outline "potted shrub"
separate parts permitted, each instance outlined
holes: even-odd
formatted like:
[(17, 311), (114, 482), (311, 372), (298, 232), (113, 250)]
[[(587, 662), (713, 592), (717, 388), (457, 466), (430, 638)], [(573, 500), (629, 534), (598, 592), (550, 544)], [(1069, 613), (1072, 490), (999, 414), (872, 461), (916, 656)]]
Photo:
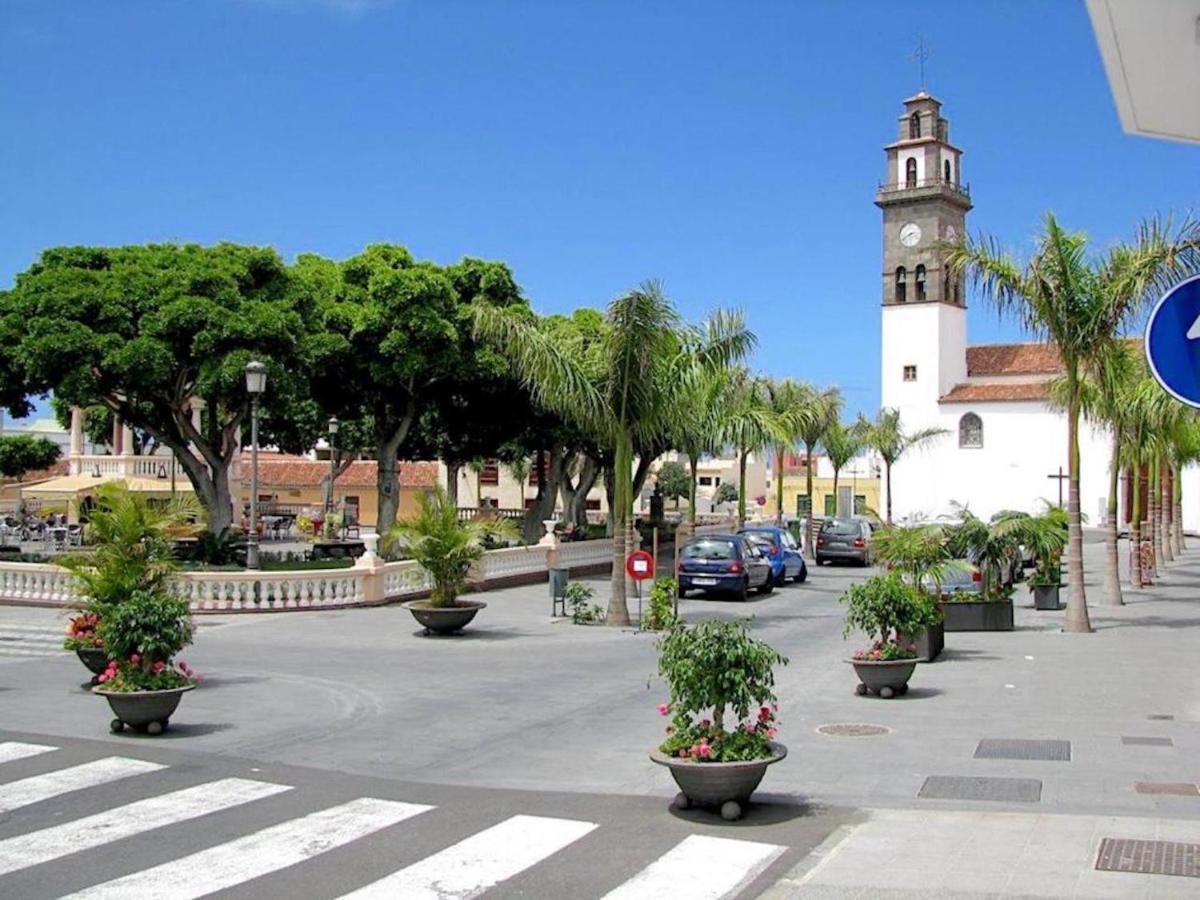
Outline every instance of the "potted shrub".
[(873, 693), (886, 699), (907, 693), (909, 681), (917, 664), (917, 647), (911, 640), (902, 640), (902, 635), (916, 633), (927, 613), (927, 601), (918, 589), (906, 581), (899, 572), (893, 571), (851, 586), (840, 600), (847, 605), (845, 635), (858, 630), (875, 639), (870, 647), (854, 651), (850, 660), (860, 681), (856, 688), (858, 695)]
[(1067, 542), (1066, 515), (1059, 507), (1049, 507), (1042, 515), (1030, 518), (1025, 526), (1022, 543), (1036, 561), (1036, 569), (1027, 581), (1033, 595), (1035, 608), (1039, 610), (1056, 610), (1060, 609), (1061, 558)]
[(672, 805), (681, 810), (694, 805), (717, 807), (724, 819), (731, 821), (740, 817), (748, 800), (761, 781), (768, 766), (785, 758), (788, 749), (775, 741), (778, 709), (773, 691), (775, 666), (787, 664), (787, 660), (767, 644), (749, 637), (745, 622), (710, 620), (691, 627), (676, 623), (659, 641), (659, 671), (669, 687), (669, 701), (659, 706), (660, 715), (672, 717), (665, 740), (650, 756), (655, 763), (668, 767), (680, 791)]
[(942, 594), (942, 607), (945, 631), (1011, 631), (1014, 626), (1012, 598), (1015, 578), (1021, 573), (1022, 543), (1028, 532), (1028, 522), (1031, 517), (1023, 513), (1000, 513), (987, 524), (963, 508), (960, 523), (948, 529), (947, 543), (951, 556), (963, 566), (973, 566), (972, 590), (957, 590)]
[(101, 626), (108, 612), (138, 592), (154, 593), (165, 590), (168, 581), (178, 568), (171, 532), (195, 516), (194, 501), (181, 502), (154, 507), (143, 497), (131, 492), (122, 485), (110, 484), (98, 488), (87, 531), (89, 548), (85, 551), (60, 558), (58, 564), (69, 570), (75, 578), (78, 592), (86, 600), (68, 625), (64, 648), (76, 652), (85, 666), (97, 676), (106, 670), (110, 656), (104, 647)]
[(403, 603), (427, 634), (451, 634), (461, 631), (486, 604), (480, 601), (460, 600), (459, 596), (465, 588), (472, 565), (482, 558), (488, 538), (516, 540), (516, 527), (506, 519), (475, 519), (460, 522), (457, 506), (439, 485), (433, 492), (421, 496), (417, 513), (407, 520), (396, 524), (390, 533), (390, 541), (425, 570), (432, 583), (430, 598)]
[(897, 638), (902, 645), (915, 644), (920, 661), (932, 662), (944, 648), (944, 616), (937, 602), (943, 581), (960, 567), (951, 558), (944, 529), (935, 523), (911, 526), (889, 526), (872, 537), (872, 551), (877, 562), (887, 570), (899, 572), (902, 578), (921, 592), (920, 615), (914, 620), (921, 624), (912, 634), (900, 633)]
[(677, 582), (675, 578), (667, 576), (655, 579), (649, 593), (647, 609), (639, 622), (639, 627), (644, 630), (655, 631), (663, 631), (674, 625), (677, 620), (676, 608)]
[(177, 653), (192, 642), (192, 624), (187, 602), (164, 591), (139, 591), (106, 612), (98, 628), (110, 659), (93, 692), (106, 698), (115, 717), (110, 724), (112, 732), (121, 732), (126, 726), (151, 734), (161, 734), (165, 729), (183, 694), (196, 686), (196, 677), (186, 663), (175, 659)]

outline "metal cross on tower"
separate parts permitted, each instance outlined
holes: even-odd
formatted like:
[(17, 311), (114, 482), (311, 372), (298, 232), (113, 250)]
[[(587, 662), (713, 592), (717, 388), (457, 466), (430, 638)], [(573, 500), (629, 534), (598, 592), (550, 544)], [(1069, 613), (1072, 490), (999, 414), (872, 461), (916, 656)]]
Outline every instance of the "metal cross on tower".
[(932, 50), (925, 47), (922, 35), (919, 40), (917, 49), (909, 56), (910, 60), (918, 64), (920, 77), (920, 90), (924, 91), (926, 86), (925, 67), (925, 62), (932, 54)]

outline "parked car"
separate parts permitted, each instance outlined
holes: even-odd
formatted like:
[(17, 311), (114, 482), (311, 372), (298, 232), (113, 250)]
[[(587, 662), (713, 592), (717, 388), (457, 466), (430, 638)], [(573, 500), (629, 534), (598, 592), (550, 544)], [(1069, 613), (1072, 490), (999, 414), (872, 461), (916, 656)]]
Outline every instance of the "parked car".
[(870, 548), (871, 526), (865, 519), (825, 519), (821, 526), (816, 539), (815, 558), (818, 565), (822, 565), (832, 560), (848, 560), (866, 567), (870, 562)]
[(798, 583), (804, 582), (807, 577), (807, 567), (799, 546), (792, 534), (785, 528), (770, 526), (756, 526), (742, 529), (738, 532), (763, 548), (771, 564), (773, 581), (777, 585), (791, 579)]
[(759, 546), (744, 536), (735, 534), (706, 534), (689, 539), (680, 550), (677, 574), (678, 593), (681, 598), (690, 590), (696, 589), (707, 593), (724, 592), (731, 593), (739, 600), (746, 600), (750, 589), (768, 594), (773, 588), (772, 568), (767, 556)]

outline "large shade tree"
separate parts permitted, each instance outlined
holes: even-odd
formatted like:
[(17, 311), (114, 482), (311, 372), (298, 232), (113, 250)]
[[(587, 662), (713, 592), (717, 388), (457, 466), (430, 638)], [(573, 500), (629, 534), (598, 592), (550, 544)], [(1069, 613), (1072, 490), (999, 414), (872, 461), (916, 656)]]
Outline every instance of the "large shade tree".
[(755, 342), (737, 313), (716, 313), (703, 329), (687, 327), (658, 284), (650, 281), (612, 301), (605, 312), (605, 327), (593, 352), (583, 361), (530, 320), (494, 306), (479, 306), (476, 312), (477, 332), (500, 348), (539, 401), (611, 454), (613, 542), (612, 592), (606, 621), (612, 625), (629, 624), (623, 560), (631, 540), (637, 450), (667, 443), (678, 415), (678, 400), (697, 368), (722, 368), (746, 354)]
[[(62, 247), (44, 251), (36, 263), (16, 277), (15, 287), (0, 300), (0, 345), (5, 347), (0, 385), (10, 406), (14, 383), (27, 395), (53, 392), (67, 403), (86, 407), (98, 404), (173, 452), (208, 513), (209, 525), (218, 532), (232, 521), (230, 467), (238, 452), (240, 429), (249, 409), (243, 367), (254, 357), (266, 363), (275, 395), (292, 391), (305, 364), (312, 306), (273, 249), (222, 244), (209, 247), (170, 244), (116, 247)], [(199, 428), (193, 424), (193, 401), (198, 398), (206, 404)]]
[(0, 477), (16, 477), (30, 471), (48, 468), (61, 457), (59, 445), (45, 438), (24, 434), (0, 435)]
[(1132, 244), (1118, 244), (1100, 258), (1089, 257), (1086, 235), (1064, 229), (1052, 213), (1047, 213), (1035, 250), (1023, 263), (1003, 251), (994, 238), (965, 236), (943, 247), (951, 273), (966, 273), (983, 295), (1004, 315), (1016, 320), (1032, 335), (1055, 346), (1062, 361), (1068, 432), (1068, 600), (1065, 629), (1072, 632), (1091, 632), (1084, 585), (1083, 546), (1079, 498), (1079, 427), (1086, 365), (1119, 336), (1122, 328), (1143, 302), (1167, 284), (1200, 270), (1200, 229), (1191, 221), (1174, 231), (1168, 222), (1153, 220), (1142, 224)]

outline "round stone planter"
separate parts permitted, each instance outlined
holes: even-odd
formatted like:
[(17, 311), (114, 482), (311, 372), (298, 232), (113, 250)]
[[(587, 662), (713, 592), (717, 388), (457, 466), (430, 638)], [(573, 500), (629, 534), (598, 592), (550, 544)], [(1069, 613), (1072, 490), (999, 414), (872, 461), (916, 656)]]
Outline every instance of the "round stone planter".
[(856, 687), (856, 693), (860, 695), (871, 693), (885, 699), (907, 693), (909, 681), (919, 660), (914, 658), (906, 660), (878, 661), (846, 660), (853, 665), (860, 682)]
[[(87, 648), (76, 650), (77, 657), (94, 676), (98, 676), (104, 672), (108, 665), (108, 655), (102, 648)], [(93, 677), (93, 684), (98, 684), (97, 677)]]
[(478, 611), (486, 607), (486, 602), (459, 599), (454, 605), (446, 607), (433, 607), (429, 600), (410, 601), (402, 604), (425, 630), (426, 634), (448, 635), (458, 633), (473, 620)]
[(652, 761), (669, 769), (680, 791), (673, 804), (676, 808), (686, 809), (692, 806), (718, 807), (723, 818), (731, 822), (741, 817), (744, 806), (763, 778), (767, 767), (785, 758), (787, 754), (787, 747), (773, 741), (770, 745), (773, 754), (770, 758), (740, 762), (700, 762), (668, 756), (655, 749), (649, 756)]
[(162, 733), (167, 727), (169, 719), (179, 705), (182, 694), (195, 689), (193, 683), (178, 688), (154, 691), (117, 692), (94, 688), (92, 692), (106, 698), (115, 717), (110, 723), (111, 731), (118, 733), (128, 726), (138, 731), (156, 735)]

